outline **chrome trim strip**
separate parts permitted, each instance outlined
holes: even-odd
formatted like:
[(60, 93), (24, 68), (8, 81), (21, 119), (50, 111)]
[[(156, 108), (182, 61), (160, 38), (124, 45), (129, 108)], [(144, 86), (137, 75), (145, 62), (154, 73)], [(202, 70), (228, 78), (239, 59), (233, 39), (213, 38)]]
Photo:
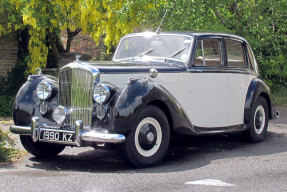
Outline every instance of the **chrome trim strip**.
[(252, 75), (256, 76), (256, 74), (251, 71), (247, 69), (239, 69), (231, 68), (215, 67), (206, 67), (202, 66), (204, 67), (196, 67), (188, 68), (187, 71), (189, 73), (232, 73), (243, 74)]

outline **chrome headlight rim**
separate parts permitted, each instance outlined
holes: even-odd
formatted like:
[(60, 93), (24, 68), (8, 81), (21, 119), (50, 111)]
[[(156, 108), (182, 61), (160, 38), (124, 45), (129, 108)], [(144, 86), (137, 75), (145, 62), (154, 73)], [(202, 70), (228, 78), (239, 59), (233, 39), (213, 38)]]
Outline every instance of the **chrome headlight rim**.
[[(61, 125), (66, 119), (69, 114), (69, 110), (63, 106), (59, 105), (60, 106), (57, 106), (54, 110), (52, 115), (55, 122), (59, 125)], [(59, 111), (61, 114), (54, 114)], [(61, 115), (61, 117), (59, 118), (55, 116), (59, 116)]]
[(94, 88), (93, 93), (93, 97), (94, 101), (100, 104), (102, 104), (106, 102), (110, 97), (110, 89), (108, 85), (104, 83), (101, 83), (97, 84)]
[(37, 95), (40, 99), (45, 100), (49, 99), (51, 97), (53, 88), (52, 89), (52, 84), (47, 81), (44, 80), (39, 83), (38, 84), (36, 89)]

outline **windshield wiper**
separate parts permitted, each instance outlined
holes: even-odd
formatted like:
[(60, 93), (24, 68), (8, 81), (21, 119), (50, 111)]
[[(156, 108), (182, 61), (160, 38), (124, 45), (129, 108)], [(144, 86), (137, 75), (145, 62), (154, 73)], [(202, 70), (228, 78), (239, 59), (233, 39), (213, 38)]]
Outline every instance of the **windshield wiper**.
[(176, 56), (187, 48), (184, 48), (186, 47), (182, 48), (179, 50), (173, 53), (170, 57), (172, 58)]
[(137, 55), (140, 57), (141, 57), (150, 53), (155, 49), (153, 48), (151, 48)]

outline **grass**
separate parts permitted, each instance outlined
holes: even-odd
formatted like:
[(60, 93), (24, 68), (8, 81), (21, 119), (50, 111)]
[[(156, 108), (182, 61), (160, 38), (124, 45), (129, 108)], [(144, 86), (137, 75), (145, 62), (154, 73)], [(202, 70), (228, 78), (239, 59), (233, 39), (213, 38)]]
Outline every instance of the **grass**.
[(272, 95), (274, 99), (276, 105), (279, 106), (287, 106), (287, 88), (283, 87), (279, 87), (281, 88), (277, 88), (273, 90), (272, 91)]
[(13, 124), (13, 121), (11, 117), (0, 117), (0, 124), (9, 124), (7, 125)]
[(7, 126), (13, 124), (13, 121), (11, 117), (0, 117), (0, 161), (0, 165), (4, 163), (11, 162), (19, 161), (21, 158), (23, 156), (27, 153), (25, 152), (20, 150), (15, 147), (15, 139), (11, 138), (9, 135), (9, 130), (8, 132), (2, 131), (5, 130), (1, 125), (3, 126)]
[(3, 132), (1, 126), (0, 129), (0, 162), (9, 162), (18, 161), (24, 154), (25, 153), (19, 150), (20, 149), (15, 148), (15, 140), (9, 137), (8, 133), (7, 132)]

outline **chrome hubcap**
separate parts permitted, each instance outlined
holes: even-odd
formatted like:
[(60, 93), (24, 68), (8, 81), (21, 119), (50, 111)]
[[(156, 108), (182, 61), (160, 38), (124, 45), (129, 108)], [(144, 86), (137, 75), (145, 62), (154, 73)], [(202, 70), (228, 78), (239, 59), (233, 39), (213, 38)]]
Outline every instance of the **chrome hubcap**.
[(138, 125), (135, 132), (135, 145), (138, 152), (140, 154), (145, 157), (149, 157), (155, 154), (158, 150), (161, 144), (162, 138), (162, 131), (159, 122), (155, 119), (150, 117), (146, 117), (148, 118), (143, 119)]
[(155, 138), (154, 134), (152, 132), (148, 132), (146, 136), (146, 138), (149, 142), (153, 142)]
[(259, 105), (256, 109), (256, 110), (254, 114), (254, 125), (255, 131), (257, 134), (261, 134), (263, 132), (265, 125), (265, 111), (263, 107), (264, 106)]

